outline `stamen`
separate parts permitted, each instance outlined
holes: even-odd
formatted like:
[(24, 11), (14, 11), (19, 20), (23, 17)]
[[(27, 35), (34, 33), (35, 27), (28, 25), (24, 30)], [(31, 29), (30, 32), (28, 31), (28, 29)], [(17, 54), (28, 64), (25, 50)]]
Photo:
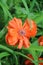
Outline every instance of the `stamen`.
[(25, 36), (25, 31), (24, 30), (20, 30), (19, 33), (19, 34), (23, 36), (24, 34)]

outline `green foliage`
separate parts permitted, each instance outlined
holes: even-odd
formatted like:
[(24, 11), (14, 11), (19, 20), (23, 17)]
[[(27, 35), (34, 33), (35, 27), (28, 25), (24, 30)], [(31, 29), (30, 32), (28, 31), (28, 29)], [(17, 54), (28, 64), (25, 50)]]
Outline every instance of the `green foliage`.
[[(38, 45), (38, 41), (37, 43), (38, 37), (43, 35), (43, 0), (38, 1), (40, 0), (0, 0), (0, 65), (24, 65), (24, 61), (25, 63), (24, 59), (28, 59), (32, 61), (35, 65), (39, 65), (37, 64), (41, 61), (38, 61), (38, 57), (40, 57), (43, 51), (43, 47)], [(7, 31), (6, 27), (9, 21), (10, 20), (14, 17), (21, 18), (23, 21), (27, 18), (32, 19), (36, 22), (38, 29), (38, 30), (37, 34), (35, 38), (31, 38), (30, 42), (31, 40), (31, 43), (30, 48), (24, 49), (26, 48), (24, 48), (20, 50), (15, 47), (16, 48), (12, 47), (8, 47), (6, 44), (5, 39), (5, 35)], [(28, 53), (29, 55), (29, 53), (32, 54), (33, 57), (35, 59), (33, 60), (25, 55)], [(19, 62), (21, 62), (22, 60), (22, 63)], [(23, 49), (23, 53), (22, 51)], [(20, 60), (21, 58), (21, 61)]]

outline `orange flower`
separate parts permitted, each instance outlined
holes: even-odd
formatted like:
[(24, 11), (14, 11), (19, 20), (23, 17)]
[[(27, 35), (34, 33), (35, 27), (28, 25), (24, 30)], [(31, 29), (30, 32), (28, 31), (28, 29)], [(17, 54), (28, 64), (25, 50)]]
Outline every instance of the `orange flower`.
[[(14, 46), (18, 44), (18, 47), (20, 49), (21, 49), (23, 45), (26, 49), (27, 48), (30, 46), (30, 43), (28, 39), (32, 36), (35, 36), (37, 34), (35, 32), (38, 30), (35, 30), (33, 29), (34, 25), (35, 24), (31, 23), (32, 27), (31, 29), (30, 27), (30, 23), (28, 19), (26, 19), (26, 20), (23, 26), (22, 27), (22, 23), (21, 19), (13, 18), (15, 19), (12, 19), (9, 23), (7, 27), (8, 28), (8, 32), (5, 38), (7, 43), (10, 45), (13, 45)], [(32, 31), (34, 30), (34, 32)], [(33, 22), (33, 21), (32, 20), (32, 22)], [(18, 43), (18, 42), (19, 42), (20, 43)]]
[(43, 46), (43, 36), (40, 36), (38, 40), (39, 45)]
[(36, 36), (37, 31), (37, 27), (36, 23), (32, 20), (30, 20), (26, 19), (26, 20), (30, 26), (30, 30), (31, 36), (32, 37)]
[[(30, 60), (26, 60), (25, 63), (25, 65), (33, 65), (35, 64), (30, 61)], [(34, 60), (31, 54), (28, 54), (28, 57)], [(38, 57), (40, 58), (37, 60), (43, 60), (43, 58)], [(41, 63), (40, 61), (39, 65), (43, 65), (42, 61)]]
[(31, 37), (32, 37), (36, 36), (37, 30), (37, 26), (35, 22), (31, 20)]

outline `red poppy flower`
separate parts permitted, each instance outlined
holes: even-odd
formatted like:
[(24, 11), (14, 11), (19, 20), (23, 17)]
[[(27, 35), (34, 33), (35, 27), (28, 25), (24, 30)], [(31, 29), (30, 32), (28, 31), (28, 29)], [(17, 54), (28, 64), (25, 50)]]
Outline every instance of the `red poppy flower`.
[[(25, 65), (33, 65), (35, 64), (30, 61), (30, 60), (26, 60), (25, 63)], [(34, 60), (31, 54), (28, 54), (28, 57)], [(42, 61), (41, 63), (40, 61), (39, 65), (43, 65)], [(43, 60), (43, 58), (39, 58), (38, 60)]]
[[(13, 18), (15, 19), (12, 19), (9, 23), (7, 27), (8, 28), (8, 32), (6, 36), (6, 41), (9, 45), (13, 45), (14, 46), (18, 44), (18, 48), (21, 49), (23, 45), (26, 49), (27, 48), (30, 46), (30, 43), (28, 39), (32, 36), (35, 36), (37, 34), (35, 32), (38, 30), (34, 30), (33, 28), (35, 24), (34, 25), (33, 20), (31, 24), (32, 28), (30, 27), (30, 23), (28, 19), (27, 18), (25, 22), (23, 26), (22, 23), (21, 19)], [(33, 31), (34, 31), (34, 32), (33, 32)]]
[(43, 46), (43, 36), (40, 36), (38, 40), (39, 45)]

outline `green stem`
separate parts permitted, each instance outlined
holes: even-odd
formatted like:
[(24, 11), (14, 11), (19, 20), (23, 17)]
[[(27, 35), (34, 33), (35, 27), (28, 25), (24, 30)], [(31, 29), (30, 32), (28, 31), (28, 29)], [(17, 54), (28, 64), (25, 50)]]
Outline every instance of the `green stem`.
[(23, 54), (19, 52), (14, 51), (2, 45), (0, 45), (0, 49), (1, 48), (7, 51), (15, 56), (16, 54), (19, 55), (20, 55), (30, 60), (34, 63), (35, 63), (35, 61)]

